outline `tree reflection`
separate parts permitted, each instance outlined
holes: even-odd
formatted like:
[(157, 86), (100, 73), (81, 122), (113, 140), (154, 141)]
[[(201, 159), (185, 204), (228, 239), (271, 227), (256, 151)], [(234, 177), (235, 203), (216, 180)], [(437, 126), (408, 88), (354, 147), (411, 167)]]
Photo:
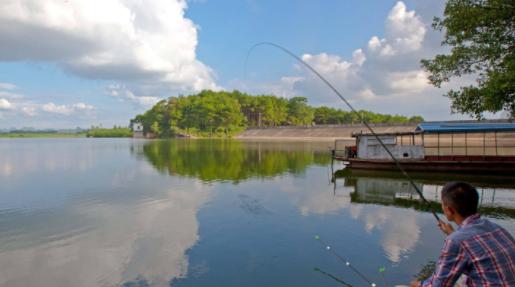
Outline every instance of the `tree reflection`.
[(330, 163), (330, 157), (324, 144), (308, 143), (258, 142), (242, 142), (231, 140), (166, 140), (145, 142), (142, 146), (133, 148), (133, 153), (144, 156), (158, 171), (172, 175), (177, 175), (197, 178), (206, 181), (230, 181), (237, 183), (242, 180), (253, 178), (267, 178), (286, 173), (301, 174), (309, 165), (326, 165)]

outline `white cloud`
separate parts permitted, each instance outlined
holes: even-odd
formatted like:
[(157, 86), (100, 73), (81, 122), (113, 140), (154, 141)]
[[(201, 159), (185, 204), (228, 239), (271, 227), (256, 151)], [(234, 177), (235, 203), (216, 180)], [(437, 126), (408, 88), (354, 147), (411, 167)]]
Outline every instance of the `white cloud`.
[(23, 97), (23, 95), (14, 92), (12, 91), (18, 88), (16, 85), (9, 83), (1, 83), (0, 81), (0, 98), (9, 99), (18, 99)]
[[(78, 102), (70, 104), (57, 104), (53, 102), (43, 103), (35, 101), (23, 94), (0, 91), (0, 110), (4, 119), (15, 121), (23, 121), (23, 124), (27, 122), (29, 117), (38, 117), (34, 120), (41, 120), (50, 118), (55, 119), (55, 116), (66, 116), (66, 120), (69, 121), (71, 117), (78, 119), (90, 119), (97, 115), (95, 113), (96, 108), (92, 105), (82, 102)], [(18, 89), (18, 87), (14, 87), (11, 89)]]
[(0, 110), (9, 110), (13, 108), (12, 104), (6, 99), (0, 98)]
[(9, 83), (0, 83), (0, 89), (9, 90), (13, 90), (17, 88), (17, 86), (13, 84)]
[(95, 109), (94, 106), (79, 102), (74, 104), (68, 105), (57, 105), (51, 102), (50, 103), (44, 104), (41, 106), (41, 110), (45, 112), (50, 113), (65, 115), (70, 115), (74, 114), (78, 112), (90, 111)]
[(124, 86), (118, 85), (109, 85), (107, 89), (108, 94), (123, 101), (128, 101), (134, 103), (139, 106), (147, 108), (157, 103), (160, 99), (159, 97), (149, 96), (136, 96), (132, 91), (128, 89)]
[(420, 17), (414, 13), (416, 11), (408, 11), (405, 4), (403, 2), (399, 1), (391, 10), (387, 18), (386, 25), (385, 38), (380, 40), (377, 36), (373, 36), (368, 43), (368, 50), (375, 53), (379, 53), (380, 56), (387, 57), (399, 54), (415, 51), (420, 49), (426, 33), (426, 28)]
[(366, 56), (362, 50), (363, 49), (358, 49), (354, 51), (352, 55), (353, 60), (353, 64), (354, 63), (360, 66), (366, 61)]
[(187, 8), (187, 2), (183, 0), (158, 0), (148, 1), (126, 0), (76, 0), (72, 1), (52, 0), (2, 0), (0, 4), (0, 37), (2, 41), (0, 48), (0, 61), (51, 61), (57, 63), (64, 69), (82, 77), (130, 82), (135, 85), (158, 84), (169, 89), (189, 91), (196, 91), (209, 88), (214, 89), (218, 88), (213, 79), (213, 70), (196, 59), (197, 33), (197, 26), (184, 15)]
[(21, 113), (27, 116), (31, 116), (32, 117), (37, 115), (37, 107), (33, 105), (28, 105), (20, 108)]
[[(364, 47), (356, 49), (348, 59), (338, 55), (324, 53), (314, 54), (305, 54), (300, 57), (313, 67), (337, 89), (358, 109), (365, 109), (377, 112), (409, 115), (420, 114), (429, 120), (456, 119), (466, 117), (458, 115), (450, 116), (450, 100), (442, 96), (448, 89), (469, 84), (470, 80), (465, 78), (438, 89), (428, 84), (427, 75), (420, 66), (420, 59), (432, 58), (435, 54), (445, 52), (440, 45), (443, 34), (437, 31), (433, 31), (429, 26), (433, 16), (443, 11), (434, 11), (424, 14), (424, 18), (413, 10), (409, 10), (403, 2), (397, 2), (386, 16), (384, 37), (372, 36), (368, 42), (363, 43)], [(311, 72), (306, 69), (297, 69), (298, 73), (287, 74), (286, 78), (293, 78), (297, 80), (288, 85), (281, 80), (271, 83), (264, 83), (263, 87), (280, 87), (293, 95), (302, 95), (308, 97), (311, 103), (315, 105), (327, 105), (347, 109), (327, 86)], [(443, 5), (437, 4), (438, 9), (443, 9)]]
[(23, 97), (23, 95), (15, 93), (4, 91), (0, 91), (0, 97), (12, 99), (19, 99)]
[(391, 90), (397, 93), (418, 93), (422, 91), (429, 86), (426, 72), (422, 70), (413, 70), (415, 71), (401, 72), (392, 72), (388, 77), (388, 82), (389, 80)]

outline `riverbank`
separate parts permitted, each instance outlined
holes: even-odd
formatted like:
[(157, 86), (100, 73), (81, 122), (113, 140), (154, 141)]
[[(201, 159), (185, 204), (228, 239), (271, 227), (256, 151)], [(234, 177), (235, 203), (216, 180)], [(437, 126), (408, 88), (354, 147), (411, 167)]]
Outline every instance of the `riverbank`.
[[(261, 140), (302, 141), (333, 141), (337, 139), (349, 140), (353, 140), (352, 134), (362, 132), (367, 134), (368, 130), (363, 124), (353, 124), (351, 125), (330, 125), (308, 126), (287, 126), (275, 127), (249, 128), (234, 138), (238, 139)], [(376, 133), (407, 132), (415, 130), (417, 123), (408, 123), (406, 124), (370, 124)]]

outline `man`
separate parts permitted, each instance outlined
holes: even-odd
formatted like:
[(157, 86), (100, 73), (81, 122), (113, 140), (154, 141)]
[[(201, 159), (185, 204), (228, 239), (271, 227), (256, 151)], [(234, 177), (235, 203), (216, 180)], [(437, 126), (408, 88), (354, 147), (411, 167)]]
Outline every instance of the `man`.
[(411, 287), (420, 286), (424, 287), (433, 286), (453, 286), (461, 275), (467, 275), (466, 286), (515, 286), (515, 243), (513, 237), (504, 229), (496, 224), (484, 219), (477, 213), (478, 199), (478, 194), (475, 188), (464, 182), (453, 182), (444, 186), (441, 195), (443, 212), (448, 220), (457, 223), (459, 227), (455, 232), (451, 224), (440, 221), (439, 227), (447, 235), (434, 274), (423, 282), (415, 281), (411, 283)]

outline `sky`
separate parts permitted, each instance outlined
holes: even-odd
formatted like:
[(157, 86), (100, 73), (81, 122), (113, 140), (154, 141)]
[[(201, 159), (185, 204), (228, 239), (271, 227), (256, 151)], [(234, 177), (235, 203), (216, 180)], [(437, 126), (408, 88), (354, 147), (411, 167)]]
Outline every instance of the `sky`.
[(29, 127), (42, 128), (86, 128), (92, 125), (128, 125), (130, 119), (149, 108), (158, 101), (173, 96), (192, 94), (204, 89), (223, 90), (238, 90), (252, 94), (273, 94), (284, 97), (303, 96), (314, 106), (324, 105), (343, 109), (347, 108), (320, 80), (281, 51), (268, 46), (260, 46), (247, 53), (254, 44), (265, 41), (274, 42), (288, 48), (320, 72), (357, 108), (375, 112), (406, 115), (421, 115), (427, 120), (467, 119), (467, 116), (451, 114), (449, 100), (443, 96), (447, 90), (472, 83), (470, 78), (457, 79), (439, 89), (431, 86), (427, 80), (427, 74), (420, 68), (420, 60), (449, 50), (441, 45), (443, 33), (431, 29), (432, 18), (443, 13), (444, 0), (408, 0), (404, 1), (376, 0), (328, 0), (324, 1), (296, 0), (195, 0), (1, 0), (0, 8), (0, 129)]

